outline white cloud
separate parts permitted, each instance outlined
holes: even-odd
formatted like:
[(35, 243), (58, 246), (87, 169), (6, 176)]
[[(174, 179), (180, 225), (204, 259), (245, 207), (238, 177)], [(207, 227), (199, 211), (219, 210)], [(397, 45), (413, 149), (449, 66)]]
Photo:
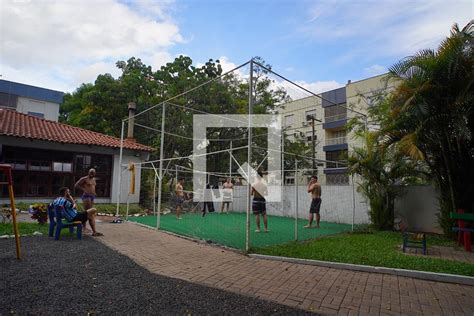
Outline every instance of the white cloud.
[(339, 62), (348, 62), (361, 57), (370, 59), (376, 57), (403, 57), (424, 48), (436, 48), (440, 41), (449, 34), (450, 27), (456, 22), (463, 26), (472, 19), (472, 2), (463, 0), (455, 1), (429, 0), (422, 0), (348, 1), (339, 2), (335, 1), (322, 1), (310, 8), (307, 22), (299, 28), (300, 32), (314, 40), (332, 44), (350, 42), (349, 47), (356, 47), (339, 56)]
[[(344, 85), (333, 80), (331, 81), (320, 81), (310, 82), (294, 80), (294, 83), (304, 88), (303, 90), (297, 86), (270, 73), (268, 76), (269, 79), (274, 80), (273, 81), (270, 87), (271, 89), (275, 90), (280, 88), (285, 90), (292, 99), (295, 100), (307, 97), (312, 94), (304, 90), (306, 89), (313, 93), (317, 94), (335, 89), (343, 86)], [(231, 61), (225, 56), (221, 56), (219, 59), (223, 69), (223, 72), (229, 71), (237, 67), (238, 65)], [(240, 79), (245, 79), (249, 77), (249, 67), (244, 67), (235, 71)], [(204, 64), (198, 64), (201, 66)]]
[(32, 76), (37, 80), (44, 79), (44, 82), (34, 82), (40, 86), (55, 89), (73, 90), (84, 80), (89, 82), (102, 72), (118, 73), (115, 68), (115, 61), (135, 56), (147, 63), (151, 62), (156, 68), (162, 62), (170, 60), (168, 49), (174, 45), (183, 41), (178, 25), (167, 15), (166, 10), (172, 6), (172, 1), (155, 2), (150, 0), (141, 0), (129, 6), (114, 0), (84, 1), (77, 0), (67, 1), (12, 1), (4, 0), (1, 5), (0, 22), (2, 39), (0, 71), (4, 79), (33, 84), (31, 76), (27, 75), (33, 72), (39, 75)]
[(364, 73), (368, 76), (374, 76), (382, 74), (386, 72), (388, 72), (387, 71), (386, 67), (376, 64), (372, 65), (372, 66), (364, 68)]
[(322, 81), (310, 82), (308, 83), (304, 81), (299, 81), (297, 82), (298, 84), (316, 94), (317, 94), (335, 89), (344, 86), (344, 84), (339, 83), (333, 80), (334, 81)]

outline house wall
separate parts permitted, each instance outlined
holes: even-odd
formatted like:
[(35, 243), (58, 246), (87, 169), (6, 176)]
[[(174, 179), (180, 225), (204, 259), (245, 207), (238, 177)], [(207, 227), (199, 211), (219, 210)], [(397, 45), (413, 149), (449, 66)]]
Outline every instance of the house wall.
[[(113, 148), (94, 146), (66, 144), (37, 140), (30, 140), (22, 138), (0, 136), (0, 149), (2, 145), (51, 150), (70, 151), (80, 153), (85, 153), (111, 155), (112, 157), (113, 168), (111, 184), (111, 196), (108, 198), (97, 198), (95, 203), (116, 203), (118, 198), (117, 189), (118, 185), (119, 161), (119, 148)], [(147, 160), (149, 155), (148, 153), (123, 150), (123, 165), (127, 166), (130, 161), (135, 163)], [(136, 170), (135, 194), (129, 197), (129, 203), (139, 203), (139, 198), (141, 174), (141, 170), (138, 166)], [(130, 176), (128, 171), (122, 172), (122, 192), (120, 200), (121, 203), (126, 203)], [(50, 199), (32, 198), (18, 198), (15, 200), (28, 203), (33, 202), (50, 202)], [(0, 204), (9, 204), (8, 196), (0, 196)]]
[(31, 99), (23, 97), (18, 97), (17, 106), (17, 111), (21, 113), (28, 114), (28, 112), (40, 113), (44, 115), (44, 119), (55, 121), (57, 122), (59, 117), (59, 104), (46, 101)]

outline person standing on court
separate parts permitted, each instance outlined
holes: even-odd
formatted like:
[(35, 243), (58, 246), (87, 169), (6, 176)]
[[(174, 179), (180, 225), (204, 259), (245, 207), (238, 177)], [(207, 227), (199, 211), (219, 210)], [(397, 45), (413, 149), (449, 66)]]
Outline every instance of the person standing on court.
[(231, 179), (232, 178), (228, 178), (226, 182), (223, 185), (223, 201), (221, 207), (221, 214), (223, 213), (225, 206), (227, 206), (227, 210), (226, 213), (229, 213), (230, 209), (230, 203), (232, 202), (233, 198), (233, 185)]
[(91, 168), (88, 173), (88, 175), (81, 178), (76, 182), (75, 187), (79, 189), (83, 192), (81, 197), (83, 204), (84, 210), (93, 209), (94, 200), (96, 197), (96, 182), (95, 177), (96, 173), (95, 169)]
[(253, 196), (252, 207), (253, 214), (255, 215), (257, 228), (255, 232), (260, 233), (261, 230), (260, 225), (260, 215), (262, 215), (264, 223), (265, 232), (268, 232), (268, 224), (266, 210), (266, 201), (265, 197), (268, 193), (267, 189), (267, 185), (262, 181), (263, 173), (259, 172), (254, 183), (252, 183), (251, 190), (251, 195)]
[(312, 197), (310, 208), (309, 220), (309, 224), (304, 226), (304, 228), (312, 228), (313, 216), (314, 218), (313, 214), (316, 214), (316, 224), (315, 228), (319, 228), (320, 226), (320, 208), (322, 200), (321, 199), (321, 186), (318, 182), (318, 177), (315, 175), (313, 175), (308, 185), (307, 189), (308, 193), (311, 193), (311, 199)]
[(181, 216), (182, 206), (185, 200), (184, 197), (184, 191), (183, 187), (184, 183), (184, 179), (182, 178), (180, 178), (177, 183), (175, 188), (176, 200), (176, 215), (177, 219), (181, 220), (182, 218)]

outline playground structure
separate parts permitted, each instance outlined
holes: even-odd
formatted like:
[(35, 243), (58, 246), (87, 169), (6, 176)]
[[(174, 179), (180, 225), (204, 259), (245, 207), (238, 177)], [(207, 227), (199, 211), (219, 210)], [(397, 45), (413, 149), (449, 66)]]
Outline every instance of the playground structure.
[(4, 164), (0, 164), (0, 170), (5, 176), (7, 181), (1, 182), (0, 181), (0, 185), (8, 185), (8, 192), (10, 200), (10, 205), (12, 218), (12, 222), (15, 239), (16, 252), (16, 256), (19, 261), (21, 258), (21, 246), (19, 233), (16, 216), (16, 212), (15, 201), (14, 197), (13, 184), (12, 169), (10, 165)]
[[(320, 173), (317, 166), (332, 165), (339, 168), (348, 166), (345, 162), (327, 160), (315, 157), (313, 140), (313, 156), (310, 152), (295, 152), (285, 148), (288, 136), (284, 128), (279, 130), (281, 142), (277, 149), (269, 149), (262, 139), (266, 136), (269, 140), (271, 132), (262, 130), (262, 126), (252, 126), (254, 118), (254, 105), (258, 103), (256, 93), (253, 89), (256, 80), (261, 80), (262, 75), (270, 78), (273, 85), (286, 91), (294, 99), (323, 98), (253, 60), (251, 60), (225, 73), (123, 120), (121, 132), (120, 165), (123, 171), (119, 176), (118, 194), (119, 200), (123, 184), (130, 185), (136, 177), (125, 177), (126, 172), (131, 166), (122, 165), (123, 145), (125, 125), (139, 127), (151, 133), (159, 133), (159, 157), (152, 157), (150, 161), (134, 164), (133, 169), (148, 175), (153, 187), (151, 196), (147, 197), (153, 206), (153, 219), (147, 219), (144, 223), (157, 229), (174, 230), (166, 225), (162, 227), (162, 214), (175, 208), (173, 193), (178, 178), (185, 178), (185, 191), (190, 197), (191, 213), (201, 218), (199, 210), (205, 183), (196, 184), (195, 178), (204, 175), (206, 183), (216, 186), (226, 178), (231, 178), (236, 182), (232, 207), (235, 214), (242, 214), (246, 217), (243, 223), (241, 217), (233, 216), (234, 221), (227, 221), (221, 233), (225, 235), (233, 231), (244, 231), (244, 246), (240, 242), (238, 247), (248, 251), (251, 246), (251, 207), (252, 199), (250, 195), (251, 183), (248, 179), (252, 168), (272, 172), (270, 165), (276, 158), (268, 158), (272, 153), (276, 153), (279, 175), (276, 180), (282, 188), (282, 201), (268, 203), (268, 215), (286, 218), (292, 224), (285, 230), (291, 230), (291, 239), (287, 233), (285, 241), (313, 238), (319, 234), (307, 235), (299, 229), (302, 218), (307, 218), (309, 198), (305, 189), (308, 177), (316, 172), (321, 180), (326, 176)], [(366, 202), (355, 190), (354, 181), (339, 188), (323, 188), (323, 203), (322, 218), (330, 218), (331, 222), (339, 224), (349, 224), (349, 230), (359, 223), (367, 222), (366, 215), (366, 207), (359, 207)], [(230, 77), (248, 83), (248, 101), (245, 119), (224, 112), (208, 111), (203, 91), (209, 86), (225, 82)], [(198, 137), (184, 133), (190, 130), (190, 118), (204, 115), (219, 121), (218, 125), (210, 126), (213, 130), (213, 137)], [(174, 140), (184, 142), (189, 149), (179, 151), (180, 155), (165, 150), (165, 145), (169, 145)], [(176, 232), (201, 239), (207, 239), (199, 233), (204, 231), (203, 226), (197, 222), (186, 232)], [(228, 160), (227, 170), (209, 170), (208, 166), (212, 160)], [(228, 137), (230, 128), (240, 130), (240, 137)], [(151, 117), (162, 123), (157, 126), (147, 126), (144, 122), (149, 122)], [(197, 166), (197, 159), (205, 158), (204, 168)], [(289, 185), (285, 182), (288, 176), (292, 177), (293, 183)], [(347, 108), (356, 115), (363, 116), (360, 112)], [(179, 113), (179, 121), (169, 122)], [(165, 180), (171, 182), (166, 190)], [(193, 182), (193, 187), (189, 189), (188, 182)], [(116, 216), (121, 205), (117, 203)], [(213, 194), (213, 201), (220, 199)], [(272, 181), (268, 175), (265, 181)], [(253, 134), (254, 128), (260, 132)], [(245, 168), (245, 160), (250, 163)], [(282, 232), (272, 231), (275, 235)], [(216, 213), (221, 211), (218, 205)], [(268, 115), (279, 116), (275, 113)]]

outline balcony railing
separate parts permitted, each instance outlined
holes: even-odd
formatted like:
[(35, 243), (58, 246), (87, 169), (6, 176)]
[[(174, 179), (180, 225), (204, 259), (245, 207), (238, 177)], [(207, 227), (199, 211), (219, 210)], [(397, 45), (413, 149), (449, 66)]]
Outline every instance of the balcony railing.
[(339, 137), (326, 139), (325, 145), (327, 146), (332, 145), (343, 144), (347, 143), (347, 137), (345, 136), (341, 137)]
[(341, 161), (337, 161), (327, 162), (326, 164), (326, 168), (346, 168), (348, 167), (348, 163), (347, 160), (339, 160)]
[(326, 116), (325, 119), (325, 123), (327, 123), (342, 120), (347, 118), (347, 113), (341, 113), (343, 114), (339, 114), (331, 116)]

